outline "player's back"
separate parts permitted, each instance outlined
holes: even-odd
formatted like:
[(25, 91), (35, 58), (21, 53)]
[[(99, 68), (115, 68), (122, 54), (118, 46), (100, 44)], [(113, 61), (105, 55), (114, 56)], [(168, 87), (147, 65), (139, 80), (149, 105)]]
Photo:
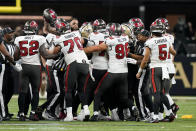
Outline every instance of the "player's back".
[[(93, 68), (96, 69), (102, 69), (107, 70), (108, 68), (108, 60), (106, 55), (106, 51), (103, 51), (99, 52), (93, 52), (93, 55), (91, 61), (92, 59), (93, 64)], [(105, 39), (106, 35), (104, 33), (94, 32), (89, 35), (89, 39), (88, 46), (92, 46), (101, 44), (101, 43), (105, 42)]]
[(60, 36), (60, 37), (56, 42), (55, 41), (56, 45), (60, 45), (62, 49), (61, 50), (64, 54), (65, 60), (67, 64), (69, 64), (75, 61), (79, 63), (87, 62), (88, 59), (84, 51), (83, 50), (83, 46), (81, 42), (81, 33), (80, 35), (79, 31), (73, 31), (75, 32), (68, 33)]
[(168, 38), (168, 37), (163, 36), (161, 37), (154, 37), (146, 41), (145, 46), (149, 47), (151, 49), (150, 62), (150, 66), (151, 68), (158, 67), (164, 67), (166, 66), (169, 52), (169, 48), (171, 45), (171, 43), (169, 39)]
[(108, 66), (109, 64), (108, 72), (115, 73), (127, 73), (128, 71), (126, 57), (128, 49), (128, 44), (129, 38), (124, 36), (113, 36), (106, 39), (106, 43), (108, 47), (108, 49), (109, 61)]
[(15, 43), (17, 47), (18, 46), (20, 50), (20, 57), (21, 55), (22, 64), (40, 65), (41, 65), (40, 60), (40, 58), (39, 49), (42, 44), (46, 43), (46, 40), (44, 36), (38, 35), (27, 35), (25, 36), (20, 36), (15, 39)]

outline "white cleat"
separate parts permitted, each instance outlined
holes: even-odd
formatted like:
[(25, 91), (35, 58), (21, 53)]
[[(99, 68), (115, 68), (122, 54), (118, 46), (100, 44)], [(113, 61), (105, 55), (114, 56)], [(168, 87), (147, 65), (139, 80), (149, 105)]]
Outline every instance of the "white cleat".
[(120, 120), (118, 114), (117, 113), (117, 109), (113, 109), (111, 112), (111, 120), (115, 121), (119, 121)]
[(74, 121), (72, 113), (71, 115), (67, 115), (66, 119), (65, 117), (63, 121), (67, 122)]

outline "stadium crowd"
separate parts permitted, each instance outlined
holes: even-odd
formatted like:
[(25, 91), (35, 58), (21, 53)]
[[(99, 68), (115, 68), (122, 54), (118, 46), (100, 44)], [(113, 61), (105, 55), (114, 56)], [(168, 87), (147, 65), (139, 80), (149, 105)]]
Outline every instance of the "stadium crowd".
[[(177, 116), (178, 107), (169, 94), (169, 90), (175, 82), (174, 76), (175, 72), (173, 61), (176, 52), (173, 47), (174, 41), (174, 36), (168, 33), (169, 27), (168, 20), (164, 18), (158, 18), (151, 23), (150, 31), (144, 29), (144, 24), (140, 18), (132, 18), (127, 22), (121, 24), (117, 23), (107, 23), (102, 19), (97, 19), (92, 22), (84, 22), (80, 28), (78, 25), (78, 19), (74, 18), (70, 20), (66, 20), (59, 18), (54, 10), (48, 8), (43, 11), (43, 15), (44, 25), (43, 30), (39, 30), (37, 21), (27, 21), (23, 27), (19, 26), (14, 31), (10, 27), (6, 27), (1, 30), (0, 45), (0, 50), (1, 54), (0, 61), (0, 108), (1, 112), (0, 119), (4, 121), (12, 119), (13, 115), (9, 111), (8, 104), (13, 94), (13, 82), (14, 80), (13, 73), (18, 71), (20, 79), (19, 83), (20, 87), (18, 101), (19, 112), (17, 116), (20, 121), (24, 121), (27, 119), (34, 121), (43, 120), (51, 120), (74, 121), (74, 120), (85, 121), (144, 121), (151, 123), (166, 122), (172, 122)], [(46, 72), (47, 76), (47, 100), (41, 105), (39, 105), (39, 92), (42, 81), (42, 72)], [(93, 103), (93, 112), (91, 118), (89, 107)], [(32, 108), (28, 117), (27, 117), (30, 104)], [(81, 105), (81, 111), (77, 114), (80, 103)]]

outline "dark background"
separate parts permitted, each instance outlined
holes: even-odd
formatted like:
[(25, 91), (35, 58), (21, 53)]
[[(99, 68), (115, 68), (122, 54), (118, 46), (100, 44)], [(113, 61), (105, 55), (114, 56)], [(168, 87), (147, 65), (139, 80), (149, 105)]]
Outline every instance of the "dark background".
[[(22, 13), (17, 15), (42, 15), (43, 10), (46, 8), (51, 8), (56, 11), (58, 15), (65, 15), (77, 17), (81, 23), (87, 21), (91, 21), (97, 18), (101, 18), (108, 22), (118, 22), (120, 23), (128, 21), (132, 17), (139, 17), (143, 18), (145, 24), (147, 29), (152, 22), (154, 20), (158, 17), (165, 17), (170, 14), (179, 15), (185, 15), (186, 21), (190, 21), (196, 24), (196, 0), (22, 0)], [(15, 0), (1, 0), (0, 5), (15, 5)], [(145, 12), (141, 13), (138, 8), (142, 5), (145, 6)], [(195, 30), (196, 26), (193, 23), (193, 27)]]

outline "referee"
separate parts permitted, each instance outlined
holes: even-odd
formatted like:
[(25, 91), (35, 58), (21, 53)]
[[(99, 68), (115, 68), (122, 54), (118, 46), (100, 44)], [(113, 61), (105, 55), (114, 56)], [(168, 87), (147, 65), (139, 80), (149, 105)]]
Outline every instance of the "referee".
[[(1, 114), (3, 118), (3, 120), (10, 120), (10, 119), (13, 115), (14, 114), (9, 114), (8, 108), (8, 104), (14, 92), (14, 78), (13, 73), (14, 69), (13, 68), (8, 61), (7, 57), (1, 52), (0, 57), (1, 64), (0, 85), (0, 94), (1, 110)], [(15, 47), (13, 43), (13, 33), (14, 31), (9, 27), (7, 27), (2, 30), (2, 38), (1, 45), (4, 46), (7, 51), (13, 57), (14, 55)]]

